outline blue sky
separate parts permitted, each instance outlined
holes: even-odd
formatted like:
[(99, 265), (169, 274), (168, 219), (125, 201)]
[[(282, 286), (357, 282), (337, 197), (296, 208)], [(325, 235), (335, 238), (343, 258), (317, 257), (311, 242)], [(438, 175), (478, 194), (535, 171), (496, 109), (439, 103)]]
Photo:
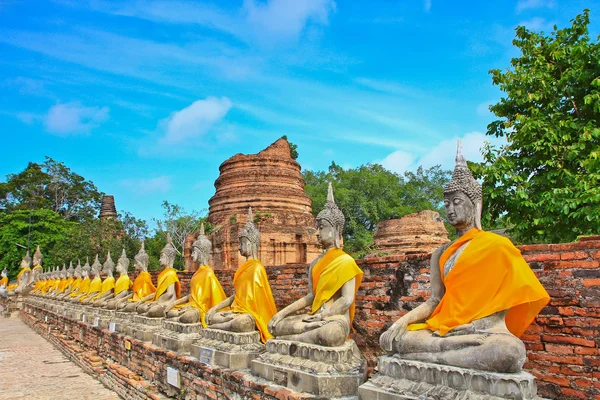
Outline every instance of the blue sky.
[(561, 0), (465, 1), (419, 0), (390, 1), (266, 0), (195, 2), (64, 0), (43, 2), (0, 0), (0, 131), (3, 143), (0, 176), (22, 170), (29, 161), (43, 162), (45, 154), (62, 162), (96, 184), (101, 191), (115, 195), (117, 208), (148, 220), (161, 215), (161, 200), (168, 200), (190, 210), (207, 209), (220, 163), (236, 153), (256, 153), (284, 134), (297, 144), (303, 169), (323, 170), (333, 161), (348, 168), (376, 161), (397, 172), (438, 164), (451, 169), (456, 138), (463, 138), (467, 158), (477, 161), (487, 124), (493, 119), (486, 107), (500, 97), (487, 72), (493, 68), (508, 68), (510, 59), (517, 54), (511, 43), (517, 24), (549, 32), (554, 24), (564, 26), (586, 7), (591, 9), (591, 34), (597, 36), (600, 18), (598, 1)]

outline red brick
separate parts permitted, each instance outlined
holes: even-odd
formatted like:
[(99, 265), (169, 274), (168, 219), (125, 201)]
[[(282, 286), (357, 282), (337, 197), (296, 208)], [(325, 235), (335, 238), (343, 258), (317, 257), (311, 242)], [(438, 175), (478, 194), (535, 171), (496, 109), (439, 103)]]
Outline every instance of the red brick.
[(556, 355), (537, 353), (532, 353), (528, 355), (529, 359), (536, 361), (547, 361), (552, 363), (561, 364), (584, 365), (583, 356), (572, 356)]
[(586, 393), (582, 391), (568, 388), (561, 388), (560, 392), (566, 396), (573, 397), (581, 399), (587, 399), (588, 397)]
[(560, 259), (563, 260), (578, 260), (585, 259), (589, 258), (589, 254), (587, 252), (583, 251), (574, 251), (572, 252), (565, 252), (560, 254)]
[(583, 279), (582, 282), (583, 286), (587, 287), (591, 287), (600, 286), (600, 278), (594, 278), (590, 279)]
[(574, 352), (574, 347), (572, 346), (568, 346), (551, 344), (547, 343), (549, 344), (545, 344), (545, 350), (550, 353), (557, 354), (573, 354)]
[(563, 377), (548, 375), (544, 377), (544, 381), (550, 382), (558, 385), (562, 387), (570, 387), (570, 380)]
[(561, 343), (567, 343), (580, 346), (589, 347), (595, 347), (596, 345), (595, 341), (583, 338), (571, 337), (567, 336), (547, 335), (543, 334), (542, 337), (542, 341), (546, 342)]

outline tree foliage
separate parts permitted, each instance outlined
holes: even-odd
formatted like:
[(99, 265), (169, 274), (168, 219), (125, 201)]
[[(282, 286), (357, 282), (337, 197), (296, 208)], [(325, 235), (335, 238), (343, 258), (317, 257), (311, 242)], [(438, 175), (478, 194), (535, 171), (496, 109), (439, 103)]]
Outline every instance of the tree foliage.
[(95, 217), (99, 209), (102, 195), (97, 189), (93, 182), (85, 180), (82, 176), (70, 170), (64, 163), (56, 161), (47, 156), (45, 162), (41, 164), (30, 162), (26, 169), (16, 174), (8, 174), (6, 182), (0, 183), (0, 207), (8, 211), (28, 209), (49, 209), (60, 215), (66, 220), (75, 221), (84, 221)]
[(295, 160), (298, 158), (299, 154), (297, 150), (297, 144), (293, 143), (288, 140), (287, 135), (285, 135), (280, 138), (287, 140), (285, 141), (288, 141), (290, 148), (290, 156)]
[(344, 169), (333, 162), (327, 171), (304, 171), (303, 175), (306, 182), (305, 190), (313, 202), (313, 212), (315, 216), (322, 210), (326, 201), (328, 182), (332, 182), (336, 202), (344, 214), (346, 221), (343, 234), (345, 250), (357, 257), (361, 257), (372, 251), (373, 235), (378, 223), (384, 220), (401, 217), (405, 215), (427, 209), (438, 211), (444, 216), (442, 191), (443, 185), (449, 180), (450, 172), (441, 170), (438, 166), (426, 170), (421, 167), (414, 173), (408, 172), (403, 176), (394, 173), (377, 164), (367, 164), (355, 169)]
[(487, 135), (506, 138), (506, 145), (496, 146), (487, 145), (484, 149), (484, 163), (473, 166), (474, 173), (484, 179), (484, 214), (489, 225), (499, 218), (503, 218), (519, 241), (536, 242), (556, 242), (573, 241), (578, 235), (599, 234), (600, 224), (600, 51), (598, 41), (590, 40), (588, 31), (589, 10), (572, 20), (572, 26), (562, 29), (555, 28), (548, 36), (519, 26), (513, 43), (521, 52), (520, 57), (512, 59), (510, 69), (503, 71), (497, 69), (490, 71), (493, 81), (504, 93), (503, 98), (489, 109), (499, 118), (488, 126)]

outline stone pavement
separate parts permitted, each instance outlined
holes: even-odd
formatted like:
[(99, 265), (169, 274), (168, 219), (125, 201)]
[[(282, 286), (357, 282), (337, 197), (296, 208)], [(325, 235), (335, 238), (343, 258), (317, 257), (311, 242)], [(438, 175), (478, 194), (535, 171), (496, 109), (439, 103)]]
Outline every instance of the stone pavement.
[(9, 318), (0, 317), (0, 399), (5, 400), (30, 399), (49, 400), (53, 399), (60, 400), (74, 399), (91, 400), (118, 400), (119, 396), (88, 375), (74, 363), (66, 358), (62, 353), (20, 321), (16, 316)]

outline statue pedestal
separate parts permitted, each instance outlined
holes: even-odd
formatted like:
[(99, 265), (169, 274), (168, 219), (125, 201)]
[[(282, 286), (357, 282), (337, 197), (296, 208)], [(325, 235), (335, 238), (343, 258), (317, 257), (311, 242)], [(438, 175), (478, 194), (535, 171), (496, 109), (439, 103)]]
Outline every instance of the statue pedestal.
[(477, 400), (500, 399), (530, 400), (539, 399), (534, 376), (524, 371), (514, 374), (507, 374), (481, 371), (430, 363), (400, 359), (397, 355), (389, 356), (379, 356), (378, 367), (379, 373), (375, 375), (359, 388), (359, 395), (361, 400), (401, 400), (433, 398), (441, 400), (468, 399)]
[(197, 343), (191, 345), (191, 353), (202, 362), (206, 364), (219, 366), (231, 369), (246, 369), (250, 368), (250, 362), (264, 352), (265, 346), (261, 341), (259, 331), (245, 332), (239, 333), (207, 328), (202, 331), (202, 338), (197, 341)]
[(154, 333), (162, 327), (162, 323), (164, 320), (164, 318), (153, 318), (141, 315), (133, 315), (132, 320), (134, 325), (132, 326), (133, 330), (133, 335), (129, 334), (136, 339), (147, 342), (151, 342), (153, 338)]
[(255, 375), (298, 392), (307, 393), (328, 398), (348, 396), (356, 396), (360, 384), (365, 381), (366, 367), (366, 361), (361, 357), (360, 353), (353, 340), (347, 340), (342, 347), (328, 347), (285, 340), (271, 339), (266, 343), (266, 352), (251, 362), (251, 371)]
[(114, 331), (128, 335), (133, 337), (133, 332), (130, 328), (133, 324), (133, 316), (138, 314), (129, 313), (125, 312), (115, 311), (113, 317), (109, 322), (109, 330), (111, 323), (114, 323)]
[[(98, 318), (98, 326), (104, 329), (108, 329), (108, 328), (110, 321), (114, 319), (114, 317), (115, 311), (102, 308), (95, 308), (96, 312), (96, 318)], [(92, 323), (96, 323), (93, 320)]]
[(186, 324), (174, 321), (164, 320), (162, 325), (162, 329), (153, 334), (153, 344), (174, 351), (182, 353), (186, 353), (190, 352), (192, 344), (202, 338), (202, 333), (203, 328), (201, 323), (191, 324)]

